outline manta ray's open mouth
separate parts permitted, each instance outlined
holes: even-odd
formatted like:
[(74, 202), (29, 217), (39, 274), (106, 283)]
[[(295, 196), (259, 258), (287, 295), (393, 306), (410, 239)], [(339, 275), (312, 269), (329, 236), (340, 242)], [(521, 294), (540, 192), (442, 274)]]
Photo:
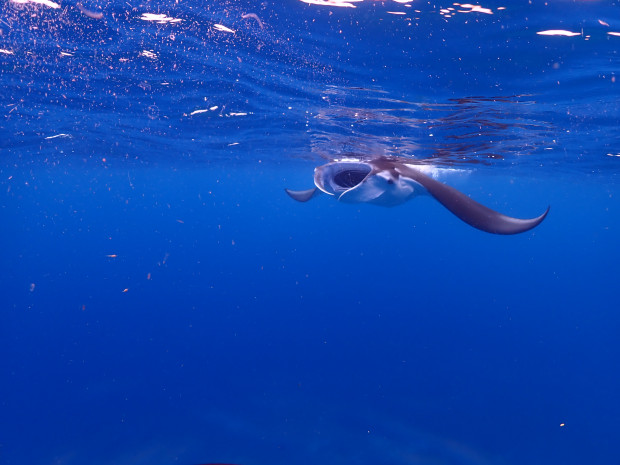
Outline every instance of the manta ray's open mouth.
[(366, 178), (370, 171), (370, 170), (349, 169), (351, 170), (345, 170), (336, 174), (333, 178), (334, 183), (343, 188), (347, 189), (355, 187), (359, 184)]

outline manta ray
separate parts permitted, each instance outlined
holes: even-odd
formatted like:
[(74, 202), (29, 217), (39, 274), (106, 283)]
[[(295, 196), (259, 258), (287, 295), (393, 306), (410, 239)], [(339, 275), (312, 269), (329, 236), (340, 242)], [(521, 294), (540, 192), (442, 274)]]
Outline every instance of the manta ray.
[(460, 191), (435, 179), (437, 170), (428, 165), (415, 165), (411, 160), (394, 157), (381, 157), (370, 160), (358, 159), (347, 159), (337, 160), (315, 168), (314, 181), (316, 187), (300, 191), (285, 189), (288, 195), (299, 202), (306, 202), (322, 192), (335, 197), (341, 202), (350, 203), (367, 203), (385, 206), (394, 206), (399, 205), (419, 195), (430, 195), (460, 219), (477, 229), (490, 233), (507, 235), (525, 232), (539, 225), (548, 214), (550, 207), (538, 217), (527, 219), (522, 219), (506, 216), (479, 203)]

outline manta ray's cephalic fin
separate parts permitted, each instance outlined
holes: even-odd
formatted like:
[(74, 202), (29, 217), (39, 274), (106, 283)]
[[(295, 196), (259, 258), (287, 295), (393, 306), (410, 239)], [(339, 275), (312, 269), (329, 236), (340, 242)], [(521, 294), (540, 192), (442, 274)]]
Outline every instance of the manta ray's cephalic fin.
[(412, 179), (420, 184), (437, 200), (460, 219), (472, 226), (480, 230), (491, 233), (507, 235), (521, 233), (529, 230), (540, 224), (548, 214), (550, 207), (541, 215), (535, 218), (527, 219), (520, 219), (507, 216), (493, 210), (475, 201), (463, 193), (428, 176), (420, 171), (403, 164), (394, 164), (394, 169), (401, 175)]
[(316, 187), (311, 189), (299, 191), (289, 189), (285, 189), (286, 193), (292, 198), (297, 201), (302, 202), (306, 202), (320, 193), (320, 192)]

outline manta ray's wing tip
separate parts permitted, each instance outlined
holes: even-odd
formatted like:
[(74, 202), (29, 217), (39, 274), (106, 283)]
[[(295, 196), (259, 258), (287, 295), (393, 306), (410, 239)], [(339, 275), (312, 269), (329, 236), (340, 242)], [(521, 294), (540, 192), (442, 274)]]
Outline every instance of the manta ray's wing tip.
[(504, 235), (509, 235), (522, 233), (531, 230), (539, 225), (547, 216), (550, 210), (550, 206), (548, 206), (546, 210), (538, 217), (527, 219), (514, 218), (499, 214), (493, 215), (488, 225), (484, 225), (490, 229), (483, 227), (478, 228), (492, 233)]
[(549, 205), (545, 211), (538, 217), (534, 219), (535, 224), (534, 224), (533, 228), (534, 227), (538, 225), (546, 218), (549, 213), (551, 206)]
[(539, 216), (528, 220), (523, 220), (530, 223), (532, 228), (540, 224), (547, 216), (550, 210), (550, 206), (548, 206), (544, 212)]
[(318, 190), (315, 186), (315, 188), (304, 190), (298, 191), (285, 188), (285, 191), (290, 197), (299, 202), (306, 202), (318, 194)]

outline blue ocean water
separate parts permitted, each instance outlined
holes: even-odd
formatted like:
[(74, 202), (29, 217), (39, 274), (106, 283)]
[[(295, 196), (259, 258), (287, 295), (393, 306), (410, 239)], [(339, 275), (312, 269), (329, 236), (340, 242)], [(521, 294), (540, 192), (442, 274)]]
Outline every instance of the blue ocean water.
[[(486, 1), (480, 4), (412, 0), (236, 1), (3, 0), (0, 6), (0, 237), (4, 246), (0, 270), (0, 465), (115, 465), (228, 463), (243, 465), (309, 464), (418, 465), (620, 464), (620, 348), (619, 281), (620, 181), (620, 9), (615, 1)], [(287, 196), (283, 188), (310, 189), (314, 168), (340, 156), (396, 156), (452, 170), (447, 182), (493, 209), (518, 217), (534, 217), (551, 205), (549, 216), (534, 230), (510, 237), (487, 234), (465, 224), (428, 196), (392, 208), (340, 203), (324, 195), (301, 205)]]

